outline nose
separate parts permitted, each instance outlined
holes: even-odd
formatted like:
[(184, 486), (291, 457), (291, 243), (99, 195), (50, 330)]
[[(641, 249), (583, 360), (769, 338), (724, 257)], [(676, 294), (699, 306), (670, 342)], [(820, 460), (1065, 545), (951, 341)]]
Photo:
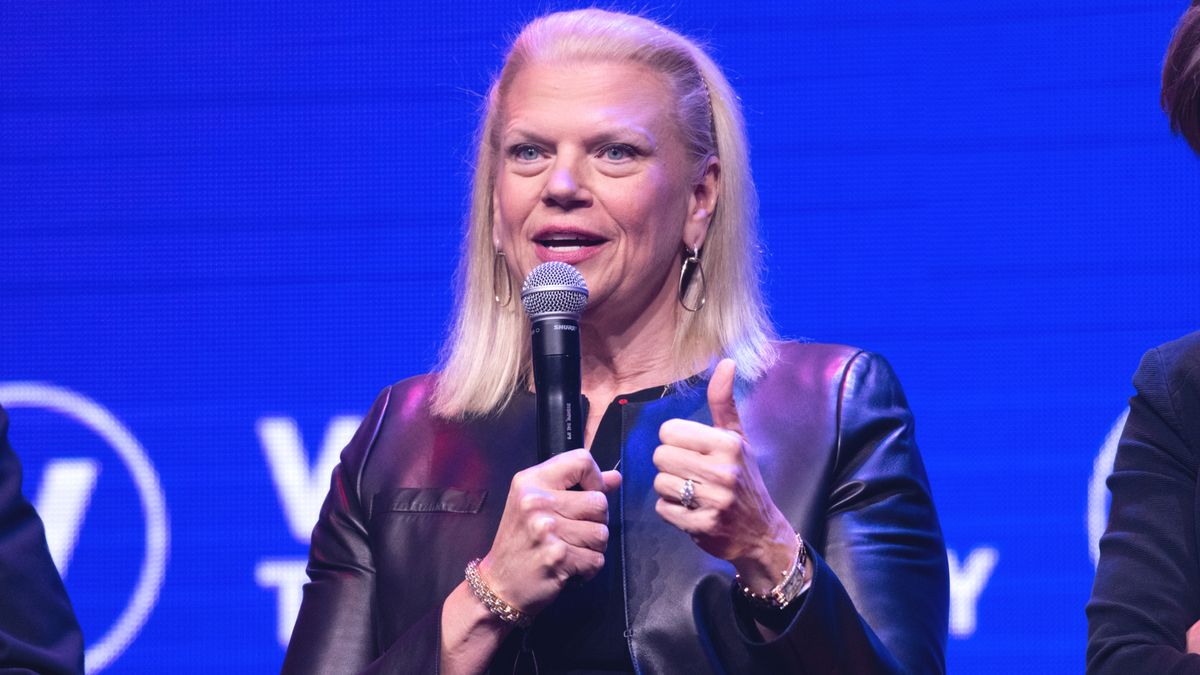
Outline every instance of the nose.
[(590, 204), (590, 195), (580, 179), (580, 170), (569, 157), (559, 156), (548, 178), (543, 190), (542, 199), (546, 205), (566, 209), (579, 208)]

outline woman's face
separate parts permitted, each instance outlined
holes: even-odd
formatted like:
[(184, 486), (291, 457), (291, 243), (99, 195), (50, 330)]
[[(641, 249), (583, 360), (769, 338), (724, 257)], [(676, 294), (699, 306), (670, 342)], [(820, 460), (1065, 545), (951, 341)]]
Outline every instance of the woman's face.
[(527, 65), (517, 74), (501, 104), (500, 130), (493, 201), (495, 245), (506, 254), (512, 273), (520, 280), (539, 263), (559, 259), (578, 267), (589, 285), (589, 314), (599, 313), (606, 304), (622, 308), (611, 315), (638, 315), (657, 303), (674, 302), (678, 255), (683, 244), (698, 249), (703, 242), (716, 194), (718, 170), (714, 159), (702, 177), (697, 175), (695, 162), (689, 158), (673, 112), (675, 101), (662, 77), (642, 65), (618, 62), (576, 62), (565, 65)]

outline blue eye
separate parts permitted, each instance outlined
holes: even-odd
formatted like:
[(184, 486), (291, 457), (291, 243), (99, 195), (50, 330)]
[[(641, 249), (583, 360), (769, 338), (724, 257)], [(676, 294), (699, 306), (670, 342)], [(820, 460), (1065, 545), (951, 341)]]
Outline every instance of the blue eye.
[(521, 144), (514, 147), (510, 152), (515, 159), (522, 161), (533, 161), (538, 159), (542, 155), (535, 146), (527, 144)]
[(628, 145), (624, 144), (612, 144), (603, 149), (603, 158), (610, 161), (624, 161), (632, 158), (637, 154), (635, 149)]

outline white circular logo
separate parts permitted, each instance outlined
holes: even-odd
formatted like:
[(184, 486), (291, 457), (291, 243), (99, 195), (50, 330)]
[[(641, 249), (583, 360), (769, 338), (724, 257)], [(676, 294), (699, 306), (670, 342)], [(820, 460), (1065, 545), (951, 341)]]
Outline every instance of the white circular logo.
[(135, 639), (157, 601), (165, 576), (169, 545), (169, 525), (165, 499), (156, 470), (138, 441), (110, 412), (95, 402), (75, 392), (49, 384), (33, 382), (0, 383), (0, 405), (9, 408), (36, 408), (50, 411), (71, 419), (82, 425), (98, 436), (113, 449), (129, 473), (137, 490), (145, 526), (145, 546), (141, 568), (132, 594), (116, 621), (100, 639), (86, 648), (85, 666), (88, 673), (99, 672), (113, 662)]
[(1100, 539), (1107, 525), (1109, 506), (1109, 495), (1106, 485), (1106, 480), (1113, 470), (1118, 444), (1130, 411), (1126, 408), (1118, 417), (1108, 433), (1095, 460), (1088, 491), (1087, 525), (1090, 555), (1094, 566), (1098, 564)]

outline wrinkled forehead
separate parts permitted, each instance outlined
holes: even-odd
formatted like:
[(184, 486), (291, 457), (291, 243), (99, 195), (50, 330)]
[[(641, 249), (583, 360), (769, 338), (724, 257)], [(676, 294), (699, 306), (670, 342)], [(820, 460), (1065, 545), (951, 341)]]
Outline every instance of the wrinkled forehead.
[(653, 68), (635, 61), (574, 60), (529, 62), (514, 73), (498, 91), (493, 129), (493, 142), (515, 127), (546, 127), (547, 131), (584, 126), (637, 126), (659, 137), (681, 138), (677, 99), (664, 76)]
[[(590, 121), (634, 120), (643, 125), (676, 125), (674, 98), (664, 77), (648, 67), (632, 62), (593, 61), (558, 64), (532, 64), (518, 72), (501, 96), (499, 113), (502, 128), (522, 118), (542, 119), (547, 122), (558, 121), (566, 124)], [(565, 119), (567, 111), (582, 118)]]

